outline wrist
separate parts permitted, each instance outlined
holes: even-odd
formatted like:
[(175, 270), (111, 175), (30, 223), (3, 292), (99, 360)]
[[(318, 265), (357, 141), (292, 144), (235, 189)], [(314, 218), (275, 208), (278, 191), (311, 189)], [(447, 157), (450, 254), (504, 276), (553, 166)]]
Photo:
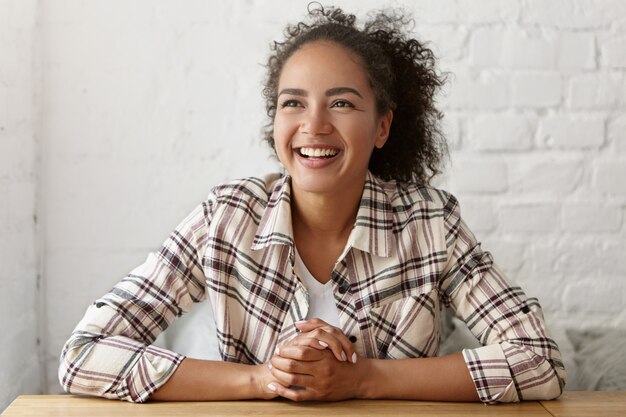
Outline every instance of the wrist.
[(249, 370), (249, 381), (248, 386), (249, 391), (247, 399), (272, 399), (278, 396), (276, 393), (269, 390), (268, 383), (275, 381), (266, 363), (257, 365), (252, 365), (248, 366)]
[(261, 384), (263, 379), (261, 373), (262, 369), (260, 368), (266, 365), (260, 364), (262, 365), (252, 365), (248, 367), (249, 371), (248, 376), (249, 382), (248, 386), (250, 390), (249, 394), (249, 398), (253, 399), (257, 399), (262, 398), (264, 392), (261, 387)]
[(355, 397), (359, 399), (376, 399), (377, 396), (375, 388), (378, 377), (376, 373), (376, 360), (363, 357), (359, 357), (358, 361), (356, 365), (359, 369), (358, 377), (356, 386), (357, 391)]

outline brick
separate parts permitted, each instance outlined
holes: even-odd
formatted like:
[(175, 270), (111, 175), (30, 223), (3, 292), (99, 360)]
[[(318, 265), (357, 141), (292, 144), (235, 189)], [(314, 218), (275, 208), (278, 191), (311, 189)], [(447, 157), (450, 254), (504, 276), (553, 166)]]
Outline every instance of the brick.
[(604, 144), (605, 128), (604, 118), (592, 116), (570, 115), (560, 115), (558, 116), (550, 116), (541, 121), (538, 134), (540, 144), (548, 148), (565, 149), (598, 148)]
[(459, 17), (459, 11), (456, 4), (456, 0), (444, 0), (435, 2), (428, 0), (415, 0), (412, 4), (412, 10), (415, 16), (420, 20), (424, 20), (430, 23), (454, 23), (458, 21)]
[(483, 241), (483, 249), (491, 252), (494, 258), (495, 263), (508, 274), (512, 274), (513, 271), (519, 271), (526, 264), (529, 257), (528, 245), (522, 240), (514, 240), (496, 237), (494, 238), (490, 238), (486, 237)]
[(514, 1), (488, 0), (482, 0), (479, 8), (474, 0), (458, 0), (456, 5), (463, 22), (468, 22), (472, 24), (509, 23), (515, 23), (519, 18), (521, 7), (520, 2)]
[(561, 220), (563, 229), (568, 231), (582, 233), (607, 232), (612, 232), (619, 231), (622, 225), (622, 208), (618, 206), (609, 206), (594, 204), (582, 204), (568, 203), (563, 206)]
[(503, 40), (506, 32), (498, 28), (487, 27), (483, 28), (478, 28), (473, 31), (469, 43), (469, 49), (470, 65), (477, 67), (494, 67), (500, 65), (501, 57), (503, 46)]
[(563, 70), (586, 69), (592, 69), (596, 67), (596, 53), (594, 35), (584, 33), (564, 33), (528, 28), (523, 30), (501, 29), (488, 27), (475, 30), (470, 42), (470, 51), (471, 63), (476, 66), (485, 67), (501, 66), (505, 68), (518, 69), (558, 69)]
[(600, 240), (595, 237), (587, 238), (580, 237), (579, 239), (572, 239), (565, 245), (561, 248), (561, 252), (556, 260), (555, 265), (556, 270), (574, 274), (596, 274), (599, 272), (606, 272), (607, 263), (611, 263), (616, 261), (609, 258), (609, 254), (604, 247), (604, 239)]
[(563, 307), (563, 287), (566, 281), (562, 274), (558, 273), (542, 271), (538, 271), (528, 275), (520, 275), (518, 283), (528, 297), (533, 297), (537, 298), (546, 317), (546, 321), (550, 324), (549, 328), (552, 330), (555, 323), (550, 318), (548, 313), (558, 312)]
[(452, 62), (461, 60), (467, 53), (467, 44), (469, 36), (469, 30), (465, 27), (442, 25), (432, 25), (430, 26), (420, 25), (419, 29), (422, 34), (419, 39), (428, 40), (428, 47), (432, 49), (437, 58), (444, 62)]
[(499, 220), (502, 230), (514, 232), (530, 232), (547, 233), (555, 230), (558, 225), (558, 218), (559, 208), (557, 204), (541, 203), (528, 204), (527, 203), (512, 205), (508, 204), (500, 207), (499, 214)]
[(527, 150), (532, 148), (535, 125), (536, 122), (530, 118), (525, 116), (507, 115), (486, 115), (469, 119), (468, 124), (467, 142), (472, 149), (484, 151), (518, 151)]
[[(607, 313), (612, 314), (621, 313), (624, 305), (624, 287), (618, 283), (619, 277), (609, 277), (596, 271), (594, 274), (585, 276), (583, 282), (567, 285), (564, 290), (564, 303), (565, 311), (569, 313), (583, 313), (587, 315), (595, 313)], [(596, 285), (592, 285), (591, 282), (602, 282), (601, 291)]]
[(588, 109), (611, 108), (619, 104), (623, 99), (621, 96), (626, 90), (624, 83), (624, 76), (619, 73), (593, 73), (572, 77), (569, 87), (568, 94), (568, 103), (571, 108), (578, 109)]
[(461, 215), (470, 228), (474, 233), (487, 232), (492, 231), (496, 226), (496, 218), (493, 207), (493, 204), (490, 199), (465, 197), (460, 201), (461, 209)]
[(487, 71), (483, 71), (477, 75), (466, 72), (462, 72), (456, 73), (450, 80), (447, 87), (448, 95), (443, 97), (444, 108), (448, 107), (452, 109), (475, 110), (473, 109), (496, 110), (507, 107), (509, 103), (509, 77), (505, 75)]
[(626, 37), (608, 39), (602, 43), (602, 52), (603, 66), (610, 68), (621, 69), (626, 69)]
[(474, 158), (470, 160), (454, 160), (450, 170), (450, 184), (455, 193), (460, 193), (491, 194), (505, 192), (508, 185), (506, 164), (500, 161), (478, 158)]
[(511, 81), (512, 89), (512, 105), (516, 107), (522, 107), (543, 108), (556, 106), (561, 103), (563, 94), (563, 83), (560, 75), (555, 73), (520, 73), (513, 76)]
[(525, 31), (508, 31), (505, 35), (503, 42), (502, 61), (502, 65), (507, 68), (520, 69), (553, 69), (558, 59), (559, 47), (558, 42), (558, 38), (555, 32), (546, 32), (540, 31), (529, 30)]
[(548, 275), (557, 272), (556, 265), (557, 259), (563, 251), (562, 245), (559, 242), (552, 238), (546, 238), (548, 239), (534, 240), (530, 245), (530, 251), (529, 262), (531, 265), (532, 274), (537, 274)]
[(593, 69), (597, 67), (595, 41), (593, 34), (581, 33), (570, 33), (566, 32), (560, 34), (558, 47), (557, 60), (557, 67), (562, 70), (578, 70)]
[(594, 178), (594, 185), (597, 190), (610, 194), (626, 194), (626, 160), (619, 161), (597, 161)]
[(490, 27), (476, 29), (473, 33), (470, 40), (470, 62), (473, 66), (490, 68), (491, 67), (502, 67), (512, 69), (553, 69), (557, 65), (559, 49), (559, 39), (554, 31), (546, 33), (531, 29), (523, 30), (502, 29)]
[(581, 159), (564, 158), (556, 155), (535, 156), (537, 155), (525, 155), (519, 158), (512, 159), (509, 164), (509, 177), (510, 191), (517, 195), (559, 195), (563, 196), (572, 192), (582, 183), (585, 165), (584, 161)]
[(538, 24), (542, 26), (551, 27), (573, 29), (589, 29), (609, 26), (616, 18), (615, 13), (622, 16), (624, 15), (624, 9), (623, 4), (619, 4), (619, 0), (611, 2), (600, 2), (592, 0), (552, 0), (548, 2), (544, 0), (529, 0), (527, 6), (522, 14), (522, 22), (526, 24)]
[(460, 117), (454, 115), (450, 112), (445, 114), (443, 119), (441, 123), (442, 130), (445, 137), (448, 145), (450, 149), (455, 150), (461, 148), (461, 136), (462, 128), (461, 126), (462, 122)]
[(626, 254), (626, 241), (622, 240), (617, 242), (609, 242), (603, 249), (604, 254), (607, 261), (604, 267), (605, 270), (615, 274), (619, 274), (623, 277), (626, 273), (626, 256), (623, 255)]
[(622, 153), (626, 153), (626, 114), (622, 115), (609, 121), (608, 125), (608, 129), (607, 138), (610, 143), (614, 144), (614, 148), (617, 152)]

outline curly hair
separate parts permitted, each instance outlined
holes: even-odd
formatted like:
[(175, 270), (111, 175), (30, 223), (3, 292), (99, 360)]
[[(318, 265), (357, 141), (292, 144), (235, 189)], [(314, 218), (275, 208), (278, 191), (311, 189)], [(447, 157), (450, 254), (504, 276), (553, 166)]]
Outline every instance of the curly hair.
[(355, 25), (356, 17), (335, 7), (324, 7), (318, 3), (310, 3), (308, 9), (311, 23), (300, 22), (286, 27), (284, 42), (274, 42), (271, 48), (273, 52), (267, 62), (267, 75), (263, 91), (270, 120), (264, 131), (265, 139), (275, 151), (273, 123), (277, 107), (278, 82), (285, 63), (299, 48), (308, 43), (318, 41), (329, 41), (339, 44), (359, 56), (367, 74), (376, 99), (377, 112), (381, 115), (386, 114), (391, 109), (394, 113), (388, 140), (382, 148), (375, 148), (369, 162), (369, 170), (375, 175), (385, 180), (412, 181), (427, 185), (433, 177), (441, 172), (440, 167), (447, 152), (447, 146), (438, 124), (443, 114), (435, 107), (435, 95), (445, 81), (445, 76), (438, 73), (434, 53), (417, 40), (406, 35), (405, 28), (413, 21), (397, 11), (379, 11), (359, 29)]

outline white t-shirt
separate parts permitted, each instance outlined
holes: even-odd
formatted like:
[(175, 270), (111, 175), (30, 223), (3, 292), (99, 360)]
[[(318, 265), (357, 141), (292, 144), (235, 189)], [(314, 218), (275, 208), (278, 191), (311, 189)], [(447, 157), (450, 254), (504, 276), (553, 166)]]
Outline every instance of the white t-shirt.
[(295, 258), (295, 273), (309, 294), (309, 307), (306, 319), (318, 318), (335, 327), (341, 328), (339, 321), (339, 314), (335, 303), (331, 279), (325, 284), (320, 283), (308, 270), (296, 249)]

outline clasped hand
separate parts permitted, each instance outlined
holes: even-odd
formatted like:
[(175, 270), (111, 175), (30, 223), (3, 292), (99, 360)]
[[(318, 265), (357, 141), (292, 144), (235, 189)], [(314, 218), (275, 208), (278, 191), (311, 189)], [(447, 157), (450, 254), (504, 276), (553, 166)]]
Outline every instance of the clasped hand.
[(313, 319), (295, 323), (296, 327), (301, 331), (299, 335), (287, 343), (277, 347), (275, 353), (266, 365), (271, 374), (266, 388), (276, 395), (296, 401), (317, 400), (342, 400), (359, 396), (360, 382), (364, 373), (363, 360), (359, 361), (356, 353), (352, 344), (343, 332), (319, 319)]

